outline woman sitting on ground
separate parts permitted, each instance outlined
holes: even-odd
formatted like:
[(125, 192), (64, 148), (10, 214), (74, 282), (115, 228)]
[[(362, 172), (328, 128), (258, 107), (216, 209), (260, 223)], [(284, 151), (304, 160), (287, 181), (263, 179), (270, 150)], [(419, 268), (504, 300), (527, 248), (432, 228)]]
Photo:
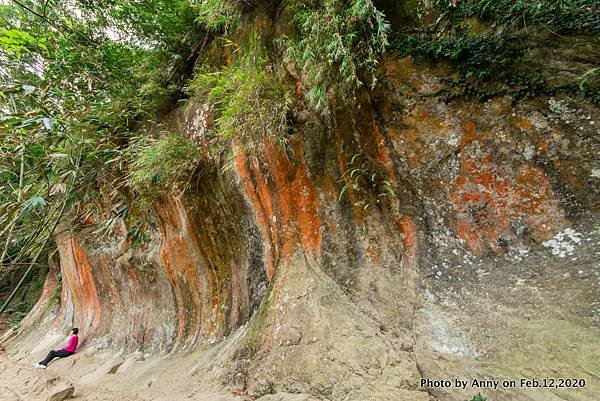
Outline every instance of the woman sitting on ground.
[(63, 348), (57, 351), (53, 350), (49, 352), (45, 359), (34, 366), (39, 369), (43, 369), (47, 368), (48, 363), (55, 358), (64, 358), (73, 355), (76, 351), (78, 344), (78, 328), (71, 329), (72, 335), (69, 340), (67, 345)]

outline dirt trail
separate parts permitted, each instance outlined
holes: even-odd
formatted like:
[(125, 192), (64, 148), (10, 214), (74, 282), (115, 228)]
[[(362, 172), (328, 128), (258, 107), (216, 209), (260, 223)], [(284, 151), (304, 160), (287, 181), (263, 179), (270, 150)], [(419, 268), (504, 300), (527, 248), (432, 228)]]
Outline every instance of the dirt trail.
[[(98, 349), (97, 343), (84, 344), (76, 354), (68, 358), (55, 359), (46, 370), (35, 369), (34, 364), (45, 356), (48, 347), (38, 344), (31, 353), (21, 348), (8, 345), (4, 349), (0, 344), (0, 401), (46, 401), (56, 390), (73, 384), (75, 391), (72, 400), (91, 401), (167, 401), (190, 400), (215, 401), (245, 401), (245, 399), (227, 394), (215, 385), (214, 375), (201, 369), (215, 359), (224, 357), (231, 342), (241, 335), (241, 331), (221, 343), (209, 349), (202, 349), (186, 354), (173, 354), (151, 357), (136, 353), (123, 355)], [(55, 339), (53, 348), (57, 349), (64, 342), (62, 338)], [(215, 374), (220, 372), (218, 368), (213, 368)], [(3, 341), (11, 341), (5, 336)]]
[[(0, 401), (46, 401), (55, 390), (72, 384), (75, 389), (73, 400), (92, 401), (157, 401), (178, 400), (241, 401), (239, 397), (201, 391), (203, 381), (192, 379), (190, 372), (189, 359), (174, 358), (168, 359), (157, 358), (151, 361), (124, 360), (106, 355), (95, 357), (89, 352), (83, 352), (69, 358), (55, 360), (45, 371), (33, 368), (33, 362), (42, 357), (38, 355), (22, 357), (17, 359), (3, 351), (0, 355)], [(183, 385), (187, 378), (187, 385)]]

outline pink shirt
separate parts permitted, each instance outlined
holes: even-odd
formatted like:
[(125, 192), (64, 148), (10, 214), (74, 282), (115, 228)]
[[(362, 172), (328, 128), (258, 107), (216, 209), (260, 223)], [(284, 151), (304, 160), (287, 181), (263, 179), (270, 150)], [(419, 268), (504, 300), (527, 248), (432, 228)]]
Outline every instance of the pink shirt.
[(74, 336), (71, 336), (67, 345), (67, 346), (64, 347), (63, 350), (75, 353), (78, 345), (78, 336), (76, 335), (72, 335)]

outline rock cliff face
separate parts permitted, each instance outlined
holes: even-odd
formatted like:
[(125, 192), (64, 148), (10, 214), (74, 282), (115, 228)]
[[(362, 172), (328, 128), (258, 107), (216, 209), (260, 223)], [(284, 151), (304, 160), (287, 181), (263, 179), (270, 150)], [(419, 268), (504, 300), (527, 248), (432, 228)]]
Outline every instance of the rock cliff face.
[[(142, 245), (125, 240), (125, 223), (111, 239), (98, 242), (84, 232), (61, 234), (58, 240), (62, 289), (60, 306), (47, 306), (59, 272), (49, 274), (42, 298), (21, 329), (20, 344), (49, 344), (47, 333), (60, 333), (74, 325), (81, 329), (84, 349), (152, 355), (184, 355), (224, 347), (222, 353), (193, 372), (213, 375), (215, 389), (259, 397), (272, 391), (303, 394), (333, 400), (429, 400), (433, 394), (445, 400), (463, 400), (479, 390), (458, 391), (420, 387), (420, 378), (482, 377), (489, 374), (510, 377), (543, 372), (546, 349), (564, 345), (573, 334), (559, 318), (568, 320), (594, 351), (574, 350), (556, 372), (590, 379), (584, 392), (559, 393), (563, 400), (591, 400), (598, 387), (593, 358), (599, 348), (598, 281), (598, 213), (600, 204), (599, 109), (585, 100), (564, 95), (512, 102), (505, 96), (483, 102), (461, 98), (447, 102), (437, 96), (450, 67), (419, 65), (411, 58), (386, 58), (379, 68), (379, 82), (368, 105), (337, 111), (328, 125), (316, 118), (299, 115), (284, 147), (265, 140), (254, 144), (260, 150), (249, 154), (240, 143), (234, 146), (234, 156), (224, 173), (209, 165), (184, 196), (164, 194), (144, 210), (152, 228)], [(203, 107), (191, 101), (172, 114), (170, 128), (202, 142)], [(543, 399), (545, 393), (506, 389), (489, 391), (505, 400)], [(527, 351), (514, 342), (514, 334), (537, 346)], [(550, 332), (554, 340), (534, 342), (532, 334)], [(532, 369), (525, 372), (519, 352)]]

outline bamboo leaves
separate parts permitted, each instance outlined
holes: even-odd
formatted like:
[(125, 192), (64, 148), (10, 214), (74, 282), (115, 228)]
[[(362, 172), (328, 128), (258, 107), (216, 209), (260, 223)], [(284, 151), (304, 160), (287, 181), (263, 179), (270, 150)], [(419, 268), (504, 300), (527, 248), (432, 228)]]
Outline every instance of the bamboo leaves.
[(373, 88), (376, 82), (375, 71), (379, 58), (385, 51), (388, 45), (388, 37), (390, 26), (382, 12), (376, 8), (372, 0), (355, 0), (348, 2), (337, 0), (296, 2), (295, 19), (299, 32), (299, 38), (292, 40), (287, 37), (288, 56), (301, 70), (308, 89), (306, 95), (311, 104), (323, 114), (329, 114), (329, 107), (332, 101), (337, 100), (344, 102), (351, 101), (355, 90), (364, 86)]

